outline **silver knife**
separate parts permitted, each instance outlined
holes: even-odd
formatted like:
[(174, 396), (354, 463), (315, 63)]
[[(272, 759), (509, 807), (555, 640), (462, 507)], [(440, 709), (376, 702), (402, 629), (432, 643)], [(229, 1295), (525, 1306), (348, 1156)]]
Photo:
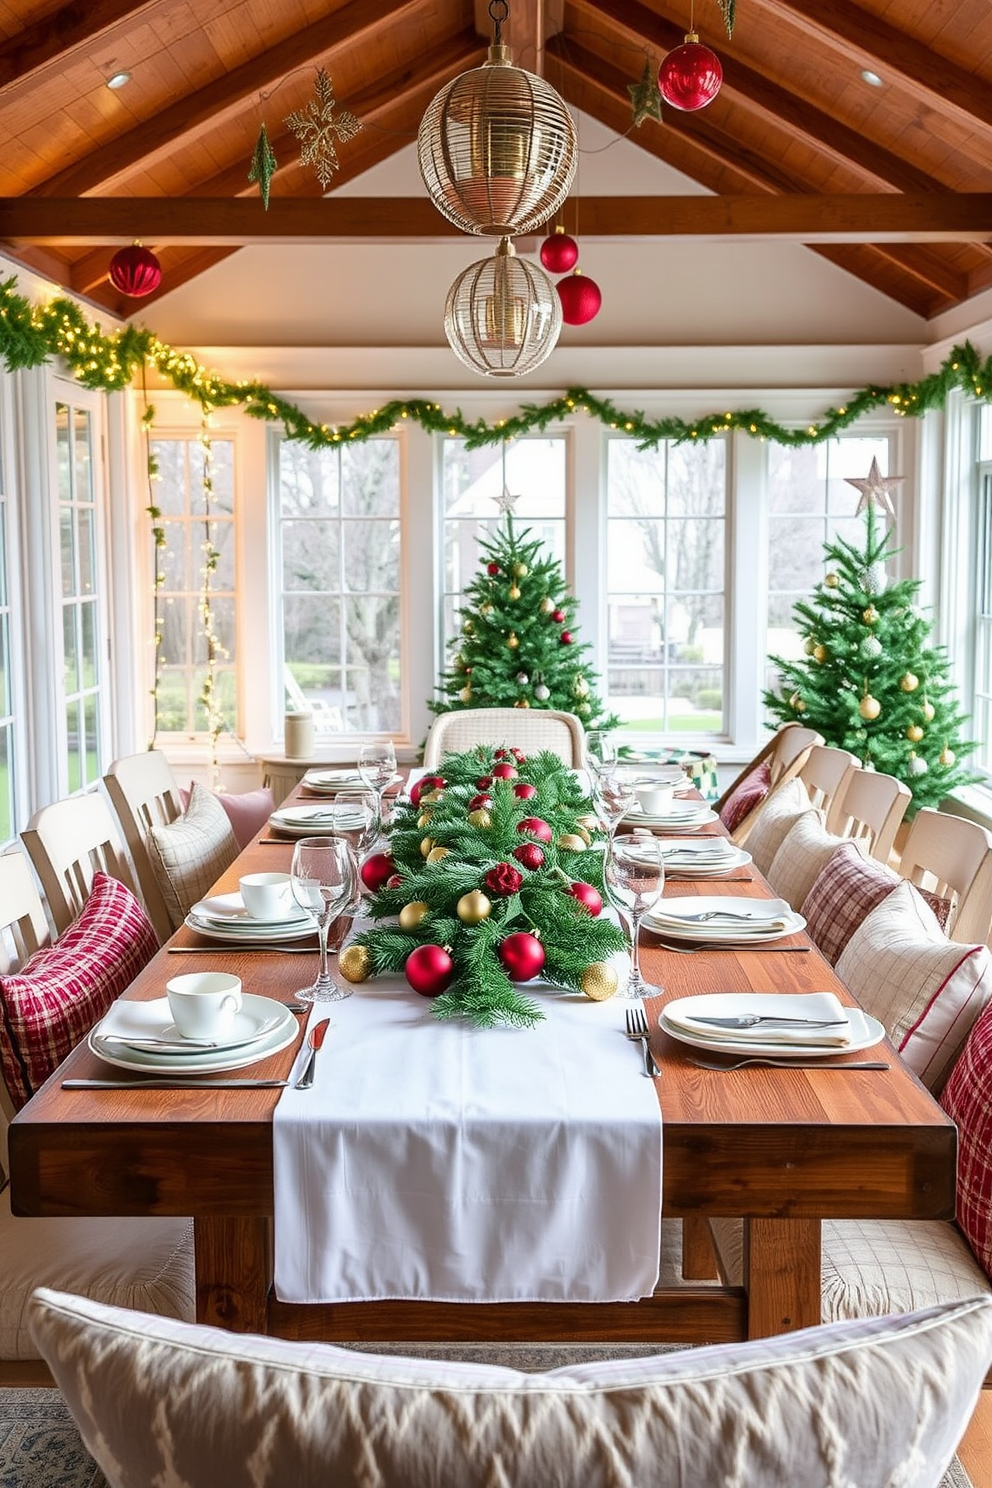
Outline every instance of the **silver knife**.
[(817, 1028), (825, 1028), (849, 1025), (849, 1020), (845, 1018), (840, 1020), (821, 1020), (768, 1015), (747, 1015), (723, 1017), (692, 1015), (692, 1022), (730, 1029), (741, 1030), (768, 1024)]
[(119, 1090), (140, 1089), (187, 1090), (208, 1089), (251, 1089), (284, 1088), (289, 1084), (289, 1080), (248, 1078), (175, 1080), (170, 1078), (129, 1080), (80, 1078), (62, 1080), (62, 1088), (69, 1090)]
[[(166, 953), (188, 955), (275, 954), (303, 954), (314, 955), (318, 954), (318, 947), (237, 945), (230, 942), (225, 942), (214, 947), (198, 946), (169, 946)], [(329, 947), (328, 954), (336, 954), (335, 948)]]

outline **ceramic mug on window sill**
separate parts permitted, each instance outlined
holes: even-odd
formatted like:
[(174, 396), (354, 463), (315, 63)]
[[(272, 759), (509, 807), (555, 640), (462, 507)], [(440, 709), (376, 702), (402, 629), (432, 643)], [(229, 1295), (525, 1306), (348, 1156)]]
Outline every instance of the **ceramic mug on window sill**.
[(284, 731), (284, 753), (288, 759), (308, 759), (313, 756), (315, 748), (315, 729), (313, 715), (305, 712), (298, 712), (285, 714)]

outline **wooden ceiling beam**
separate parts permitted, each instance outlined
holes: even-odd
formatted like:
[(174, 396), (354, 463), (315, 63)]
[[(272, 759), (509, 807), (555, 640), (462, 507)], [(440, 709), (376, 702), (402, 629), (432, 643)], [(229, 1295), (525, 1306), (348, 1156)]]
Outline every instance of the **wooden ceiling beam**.
[(102, 146), (32, 189), (31, 195), (40, 197), (84, 195), (111, 186), (139, 167), (145, 168), (162, 152), (184, 136), (216, 124), (219, 116), (283, 78), (286, 74), (342, 46), (354, 44), (377, 29), (417, 10), (424, 0), (353, 0), (348, 4), (255, 57)]
[(64, 61), (68, 54), (95, 40), (123, 21), (134, 22), (141, 13), (152, 8), (157, 0), (71, 0), (67, 4), (0, 43), (0, 92), (16, 83), (21, 84), (51, 62)]
[[(272, 197), (267, 212), (256, 199), (198, 197), (0, 198), (0, 237), (10, 241), (53, 245), (131, 242), (136, 237), (157, 243), (240, 246), (270, 242), (312, 243), (338, 239), (440, 239), (459, 235), (426, 197), (331, 196), (325, 197)], [(895, 193), (834, 196), (794, 193), (740, 196), (591, 196), (571, 199), (585, 237), (675, 237), (698, 240), (755, 238), (801, 242), (935, 243), (980, 241), (992, 238), (992, 192), (911, 197)]]
[(857, 63), (878, 73), (882, 81), (900, 85), (937, 112), (945, 115), (951, 110), (970, 128), (979, 128), (992, 135), (992, 96), (987, 83), (875, 14), (846, 0), (757, 0), (760, 5), (775, 16), (784, 17), (808, 37), (826, 41)]

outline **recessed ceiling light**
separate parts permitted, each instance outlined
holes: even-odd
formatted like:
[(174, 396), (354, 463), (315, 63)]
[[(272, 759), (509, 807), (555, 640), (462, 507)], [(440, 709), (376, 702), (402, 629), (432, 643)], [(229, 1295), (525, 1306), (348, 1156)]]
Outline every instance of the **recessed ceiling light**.
[(115, 73), (107, 79), (106, 86), (112, 90), (117, 90), (124, 87), (131, 79), (131, 73), (127, 71), (120, 71)]
[(869, 69), (864, 69), (861, 73), (862, 80), (873, 87), (880, 87), (884, 86), (883, 79), (876, 73)]

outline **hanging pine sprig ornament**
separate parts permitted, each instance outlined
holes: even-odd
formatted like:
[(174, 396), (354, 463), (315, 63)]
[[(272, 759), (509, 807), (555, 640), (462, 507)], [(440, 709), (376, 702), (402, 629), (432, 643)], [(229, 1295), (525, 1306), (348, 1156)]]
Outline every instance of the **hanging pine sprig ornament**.
[(264, 210), (268, 210), (271, 180), (277, 169), (277, 161), (269, 141), (265, 123), (262, 122), (249, 168), (247, 180), (258, 183)]
[(728, 39), (732, 39), (736, 15), (736, 0), (718, 0), (718, 4), (722, 15)]

